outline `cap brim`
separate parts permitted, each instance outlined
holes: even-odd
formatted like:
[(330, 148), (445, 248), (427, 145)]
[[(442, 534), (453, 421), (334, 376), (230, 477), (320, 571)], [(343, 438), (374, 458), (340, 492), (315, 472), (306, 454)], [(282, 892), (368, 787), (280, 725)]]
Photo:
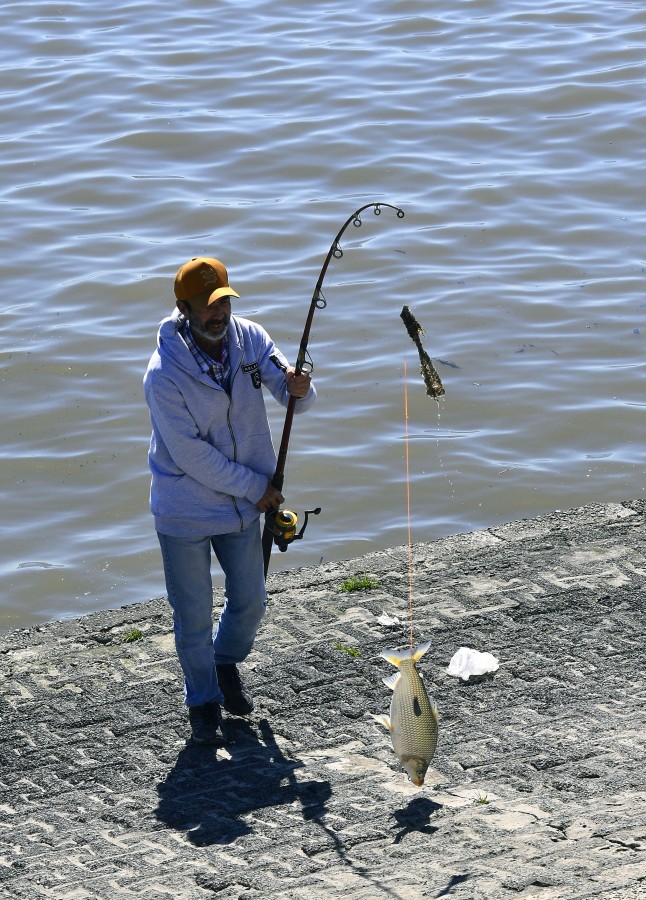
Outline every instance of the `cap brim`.
[(212, 292), (204, 303), (205, 307), (210, 305), (222, 297), (231, 296), (239, 298), (239, 294), (229, 286), (219, 288)]

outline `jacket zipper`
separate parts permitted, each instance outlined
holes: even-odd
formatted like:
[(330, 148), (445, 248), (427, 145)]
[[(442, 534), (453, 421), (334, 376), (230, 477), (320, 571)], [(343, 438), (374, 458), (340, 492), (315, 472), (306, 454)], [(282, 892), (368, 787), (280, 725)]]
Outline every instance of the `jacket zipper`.
[[(225, 391), (228, 395), (227, 422), (233, 445), (233, 461), (237, 463), (237, 445), (233, 428), (231, 422), (230, 413), (232, 402), (233, 379), (239, 368), (239, 364), (235, 372), (231, 371), (229, 378), (229, 386), (231, 393)], [(237, 503), (236, 497), (232, 496), (232, 501), (240, 522), (240, 531), (244, 531), (244, 521)]]

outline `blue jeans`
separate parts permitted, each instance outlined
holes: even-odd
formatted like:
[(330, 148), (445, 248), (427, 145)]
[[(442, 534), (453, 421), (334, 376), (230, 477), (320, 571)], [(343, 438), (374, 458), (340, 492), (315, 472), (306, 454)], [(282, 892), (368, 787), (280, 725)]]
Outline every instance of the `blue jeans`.
[[(223, 703), (223, 697), (217, 682), (215, 664), (239, 663), (250, 651), (266, 608), (266, 596), (260, 526), (258, 520), (245, 530), (226, 534), (194, 538), (174, 537), (157, 533), (162, 553), (168, 598), (173, 611), (175, 647), (185, 680), (184, 698), (187, 706), (194, 706), (213, 701)], [(211, 548), (215, 554), (225, 576), (225, 601), (217, 626), (213, 630), (213, 588), (211, 576)]]

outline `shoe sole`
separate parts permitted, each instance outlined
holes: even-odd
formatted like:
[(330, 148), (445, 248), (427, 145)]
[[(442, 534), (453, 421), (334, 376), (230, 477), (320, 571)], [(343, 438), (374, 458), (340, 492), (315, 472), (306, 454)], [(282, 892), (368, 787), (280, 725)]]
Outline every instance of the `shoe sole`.
[(210, 739), (206, 739), (198, 738), (192, 735), (191, 736), (191, 741), (196, 744), (202, 746), (221, 745), (225, 745), (226, 741), (224, 736)]

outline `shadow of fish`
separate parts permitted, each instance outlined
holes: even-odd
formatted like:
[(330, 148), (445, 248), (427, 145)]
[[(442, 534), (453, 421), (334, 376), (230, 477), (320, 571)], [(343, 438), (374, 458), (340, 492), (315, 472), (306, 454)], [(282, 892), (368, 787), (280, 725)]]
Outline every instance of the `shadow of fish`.
[(416, 669), (416, 663), (430, 647), (431, 641), (420, 645), (414, 650), (384, 650), (380, 655), (400, 669), (397, 673), (383, 679), (384, 684), (394, 691), (390, 708), (390, 715), (373, 715), (375, 720), (386, 727), (390, 731), (394, 751), (414, 785), (423, 786), (425, 775), (436, 749), (438, 737), (438, 713), (434, 700), (429, 698), (422, 680)]

